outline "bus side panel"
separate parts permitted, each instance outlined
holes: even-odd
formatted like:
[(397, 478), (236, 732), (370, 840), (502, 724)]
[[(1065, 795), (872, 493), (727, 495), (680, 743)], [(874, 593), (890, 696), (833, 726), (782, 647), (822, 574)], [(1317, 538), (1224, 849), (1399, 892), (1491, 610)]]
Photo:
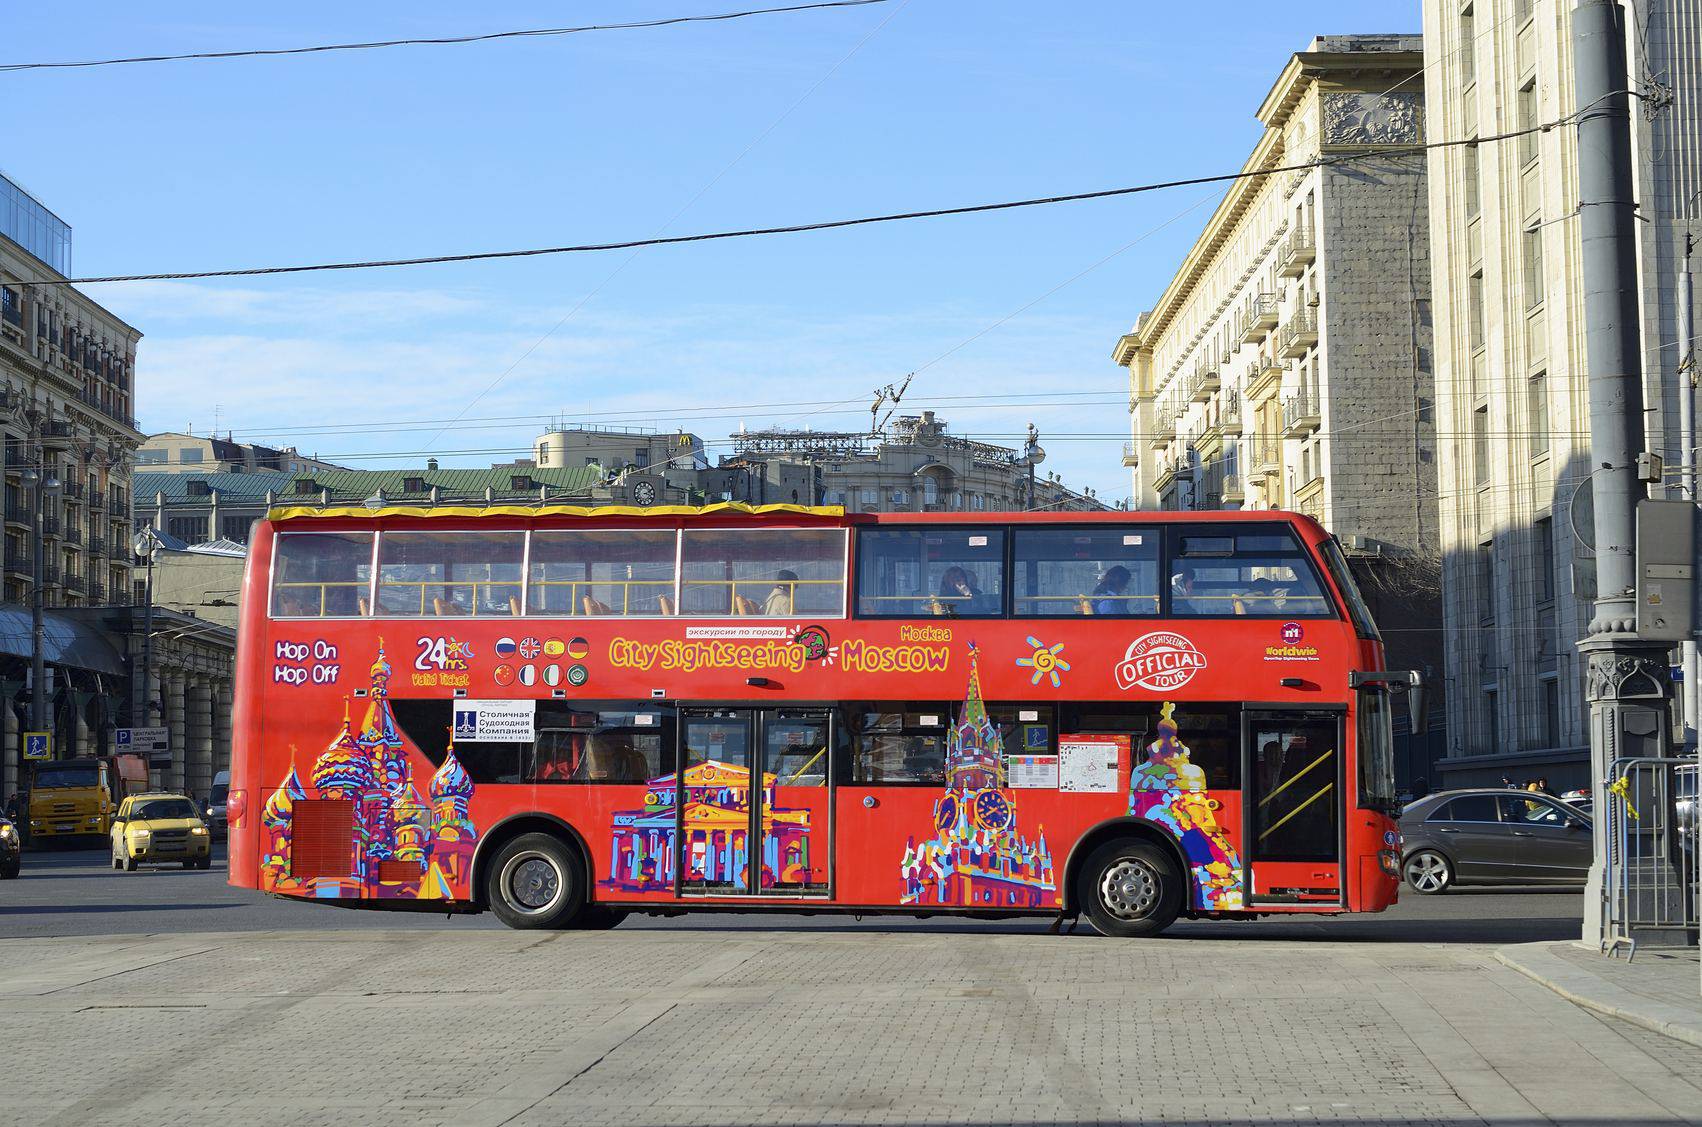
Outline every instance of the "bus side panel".
[(231, 777), (226, 805), (240, 816), (230, 821), (227, 830), (228, 884), (249, 889), (258, 887), (257, 848), (260, 805), (264, 797), (260, 790), (260, 767), (263, 745), (262, 702), (266, 690), (267, 656), (258, 644), (267, 640), (266, 593), (274, 540), (272, 525), (263, 521), (255, 524), (239, 599), (241, 610), (238, 633), (230, 756)]

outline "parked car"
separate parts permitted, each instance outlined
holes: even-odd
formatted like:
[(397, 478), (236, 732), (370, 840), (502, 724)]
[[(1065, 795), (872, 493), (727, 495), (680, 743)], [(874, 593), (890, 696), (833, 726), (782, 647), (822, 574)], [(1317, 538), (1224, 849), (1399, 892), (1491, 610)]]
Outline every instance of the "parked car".
[(228, 822), (227, 803), (230, 777), (229, 771), (221, 771), (215, 774), (203, 814), (203, 819), (206, 823), (214, 840), (224, 840), (227, 835)]
[(184, 795), (161, 792), (151, 792), (126, 797), (114, 818), (111, 836), (113, 868), (134, 871), (140, 863), (181, 863), (184, 868), (209, 869), (211, 862), (210, 833), (194, 802)]
[(0, 879), (13, 879), (19, 876), (21, 869), (22, 843), (17, 828), (11, 820), (0, 814)]
[(1592, 860), (1591, 822), (1586, 814), (1546, 794), (1497, 788), (1445, 792), (1429, 796), (1405, 808), (1400, 819), (1403, 848), (1402, 874), (1409, 885), (1420, 894), (1439, 894), (1456, 885), (1485, 884), (1582, 885)]

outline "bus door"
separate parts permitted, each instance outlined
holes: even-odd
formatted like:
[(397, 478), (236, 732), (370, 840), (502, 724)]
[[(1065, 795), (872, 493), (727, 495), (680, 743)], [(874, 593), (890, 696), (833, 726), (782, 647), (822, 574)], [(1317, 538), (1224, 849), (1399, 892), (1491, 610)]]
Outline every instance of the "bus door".
[(1340, 905), (1344, 903), (1342, 871), (1342, 795), (1344, 762), (1341, 713), (1312, 710), (1247, 710), (1243, 714), (1243, 802), (1244, 898), (1246, 905)]
[(828, 896), (830, 889), (831, 826), (830, 779), (831, 717), (827, 710), (802, 708), (758, 709), (681, 709), (679, 725), (680, 761), (676, 795), (679, 891), (682, 896)]

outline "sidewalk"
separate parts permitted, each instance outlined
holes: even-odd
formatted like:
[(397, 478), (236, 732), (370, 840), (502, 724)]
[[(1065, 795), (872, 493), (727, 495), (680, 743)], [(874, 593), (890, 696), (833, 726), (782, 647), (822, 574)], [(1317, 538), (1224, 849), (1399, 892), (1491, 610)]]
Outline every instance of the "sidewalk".
[(1496, 958), (1577, 1004), (1606, 1015), (1624, 1020), (1702, 1048), (1702, 963), (1696, 948), (1675, 950), (1645, 949), (1628, 961), (1623, 954), (1610, 958), (1578, 943), (1524, 943), (1498, 949)]

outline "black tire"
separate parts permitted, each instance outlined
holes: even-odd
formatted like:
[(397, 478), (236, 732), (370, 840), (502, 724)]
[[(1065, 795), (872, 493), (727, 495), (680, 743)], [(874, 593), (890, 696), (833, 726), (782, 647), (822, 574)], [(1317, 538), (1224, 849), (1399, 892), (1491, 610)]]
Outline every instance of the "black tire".
[(21, 868), (21, 862), (20, 864), (9, 866), (0, 866), (0, 879), (16, 879), (20, 876)]
[(201, 858), (196, 862), (195, 867), (200, 870), (205, 871), (210, 870), (211, 866), (211, 855)]
[(122, 857), (122, 870), (128, 872), (133, 872), (137, 870), (138, 866), (138, 861), (127, 854)]
[(1158, 935), (1178, 917), (1183, 904), (1185, 882), (1172, 856), (1159, 846), (1139, 839), (1121, 838), (1102, 845), (1089, 856), (1080, 873), (1076, 899), (1096, 930), (1107, 937), (1136, 938)]
[(186, 860), (181, 863), (182, 870), (188, 871), (197, 867), (197, 862), (193, 860)]
[(111, 853), (111, 868), (114, 870), (122, 870), (122, 862), (118, 852), (115, 848)]
[(1428, 849), (1419, 849), (1408, 855), (1402, 866), (1402, 875), (1407, 885), (1420, 894), (1437, 895), (1447, 892), (1454, 882), (1454, 871), (1450, 860), (1439, 851)]
[(487, 871), (485, 893), (487, 905), (503, 924), (516, 929), (551, 929), (577, 926), (585, 907), (582, 869), (576, 851), (562, 840), (544, 833), (527, 833), (505, 844), (492, 860)]

